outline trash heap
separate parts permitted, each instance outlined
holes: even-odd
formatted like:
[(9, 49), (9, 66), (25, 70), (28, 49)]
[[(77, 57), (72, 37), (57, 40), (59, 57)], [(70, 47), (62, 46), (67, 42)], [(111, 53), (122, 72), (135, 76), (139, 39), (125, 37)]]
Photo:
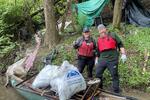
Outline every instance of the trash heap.
[(50, 88), (51, 90), (56, 92), (56, 94), (58, 94), (60, 100), (66, 100), (70, 98), (75, 94), (80, 91), (85, 90), (87, 86), (86, 87), (86, 83), (82, 75), (75, 66), (71, 64), (67, 61), (64, 61), (61, 66), (51, 65), (46, 65), (40, 72), (36, 77), (33, 82), (32, 85), (33, 88), (42, 88), (50, 86), (52, 88)]

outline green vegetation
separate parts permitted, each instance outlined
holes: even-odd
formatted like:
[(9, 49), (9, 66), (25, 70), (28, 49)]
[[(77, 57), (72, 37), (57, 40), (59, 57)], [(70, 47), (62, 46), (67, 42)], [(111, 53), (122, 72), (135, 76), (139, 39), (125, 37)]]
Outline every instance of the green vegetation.
[[(147, 51), (146, 54), (147, 57), (149, 57), (150, 49), (150, 30), (149, 28), (136, 27), (132, 26), (128, 26), (127, 28), (127, 32), (128, 30), (129, 34), (127, 34), (125, 39), (124, 40), (127, 51), (128, 59), (127, 63), (125, 65), (121, 63), (120, 65), (121, 83), (125, 86), (127, 85), (129, 87), (140, 88), (146, 90), (146, 87), (148, 87), (150, 83), (150, 69), (149, 67), (150, 61), (148, 58), (146, 62), (145, 59), (145, 50)], [(143, 68), (145, 65), (146, 71), (143, 71)]]
[[(150, 71), (149, 64), (150, 66), (150, 62), (149, 58), (147, 62), (145, 62), (144, 57), (144, 50), (147, 49), (147, 51), (150, 51), (150, 46), (147, 44), (150, 44), (150, 39), (149, 41), (150, 35), (150, 29), (148, 28), (134, 27), (136, 26), (130, 25), (128, 26), (127, 27), (126, 34), (124, 35), (120, 35), (120, 36), (123, 40), (125, 47), (127, 51), (127, 55), (128, 59), (126, 63), (124, 65), (120, 60), (119, 69), (120, 79), (121, 87), (127, 88), (131, 88), (140, 89), (144, 91), (149, 91), (150, 77)], [(67, 60), (71, 63), (75, 64), (75, 66), (77, 62), (76, 59), (76, 53), (74, 49), (72, 47), (72, 42), (80, 35), (78, 34), (79, 35), (69, 37), (64, 39), (58, 47), (59, 47), (59, 53), (57, 58), (55, 59), (54, 64), (58, 64), (59, 65), (61, 64), (63, 60)], [(110, 75), (107, 70), (104, 75), (105, 79), (105, 84), (106, 86), (110, 86), (111, 82)], [(92, 35), (96, 38), (98, 35), (97, 29), (94, 28), (96, 27), (92, 27)], [(142, 69), (144, 65), (144, 63), (147, 63), (146, 69), (145, 73)], [(115, 32), (120, 32), (117, 30), (115, 30)], [(113, 28), (112, 30), (110, 26), (110, 30), (113, 31)], [(85, 73), (86, 75), (86, 70)]]
[(31, 14), (30, 13), (34, 11), (35, 10), (34, 7), (36, 6), (35, 2), (31, 1), (25, 2), (27, 1), (21, 0), (17, 1), (15, 0), (11, 0), (5, 1), (7, 0), (1, 0), (0, 3), (0, 58), (3, 59), (1, 58), (8, 54), (17, 46), (17, 41), (15, 40), (18, 40), (19, 34), (18, 36), (19, 31), (18, 30), (25, 25), (24, 21), (26, 21), (27, 16)]
[[(119, 67), (120, 79), (121, 87), (124, 87), (140, 89), (145, 91), (150, 92), (150, 59), (146, 59), (146, 57), (150, 58), (150, 28), (146, 28), (138, 27), (132, 25), (128, 25), (126, 28), (126, 32), (125, 30), (122, 30), (126, 33), (120, 36), (125, 44), (125, 49), (126, 47), (128, 60), (124, 65), (121, 61)], [(16, 40), (17, 36), (17, 29), (18, 29), (22, 26), (21, 22), (26, 19), (26, 18), (40, 7), (42, 3), (41, 4), (42, 0), (12, 0), (8, 0), (6, 3), (6, 0), (1, 0), (0, 3), (0, 59), (11, 53), (17, 46), (18, 44)], [(56, 46), (58, 53), (55, 60), (54, 60), (53, 64), (59, 65), (63, 62), (61, 61), (67, 60), (71, 63), (75, 65), (76, 65), (77, 61), (76, 58), (77, 60), (76, 50), (73, 49), (72, 44), (74, 40), (82, 34), (79, 34), (71, 36), (66, 36), (66, 34), (62, 34), (62, 36), (65, 35), (58, 46)], [(65, 0), (57, 0), (58, 6), (57, 4), (56, 11), (57, 12), (56, 16), (60, 16), (64, 14), (66, 7), (66, 5)], [(104, 77), (105, 75), (105, 85), (107, 86), (111, 84), (110, 74), (106, 71)], [(96, 39), (98, 35), (97, 29), (93, 26), (91, 29), (92, 34), (95, 38)], [(40, 15), (33, 17), (33, 20), (40, 23), (41, 21), (41, 15)], [(81, 26), (77, 25), (76, 24), (77, 29), (76, 31), (80, 32), (80, 28), (84, 26), (83, 25), (84, 20), (77, 24), (80, 24)], [(119, 30), (114, 29), (113, 30), (111, 26), (109, 26), (109, 30), (112, 31), (119, 32)], [(71, 25), (69, 29), (68, 27), (65, 31), (67, 33), (71, 30), (72, 32), (72, 28)], [(143, 71), (143, 67), (145, 67), (147, 71)], [(1, 62), (0, 67), (0, 68), (4, 66)], [(37, 1), (36, 3), (32, 1)], [(25, 24), (24, 21), (23, 24)], [(25, 13), (23, 12), (26, 11)], [(40, 66), (42, 65), (41, 63)]]
[[(16, 45), (21, 36), (20, 35), (19, 29), (23, 28), (21, 27), (26, 27), (26, 31), (29, 32), (24, 34), (30, 34), (31, 37), (33, 33), (33, 24), (39, 24), (44, 22), (44, 18), (43, 13), (40, 13), (35, 16), (33, 16), (31, 15), (40, 9), (41, 9), (43, 5), (43, 1), (41, 0), (11, 0), (5, 1), (7, 0), (1, 0), (0, 3), (0, 59), (3, 59), (3, 57), (11, 52), (17, 45)], [(64, 14), (66, 7), (66, 1), (64, 0), (58, 0), (54, 2), (56, 6), (55, 11), (56, 9), (56, 17), (58, 18)], [(30, 39), (32, 38), (30, 37), (29, 37)], [(22, 37), (24, 38), (23, 35)]]
[(14, 32), (8, 27), (15, 24), (13, 23), (14, 19), (18, 18), (19, 14), (18, 15), (19, 11), (20, 8), (18, 4), (17, 7), (13, 7), (15, 6), (15, 3), (12, 2), (14, 2), (13, 0), (8, 2), (5, 2), (5, 0), (1, 0), (0, 3), (0, 27), (1, 25), (0, 30), (0, 58), (4, 56), (4, 55), (8, 53), (15, 47), (15, 44), (12, 40), (11, 42), (11, 37), (12, 39), (13, 35), (8, 33)]

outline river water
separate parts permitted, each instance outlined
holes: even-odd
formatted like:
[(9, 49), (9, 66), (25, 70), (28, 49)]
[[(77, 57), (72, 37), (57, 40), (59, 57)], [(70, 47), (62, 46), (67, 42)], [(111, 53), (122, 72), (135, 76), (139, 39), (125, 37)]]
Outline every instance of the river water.
[[(14, 88), (9, 87), (7, 88), (3, 86), (4, 84), (4, 82), (1, 78), (0, 80), (0, 100), (26, 100), (24, 98), (17, 93), (18, 92), (13, 89)], [(133, 90), (127, 91), (128, 90), (125, 91), (124, 89), (123, 94), (124, 95), (135, 97), (139, 99), (137, 100), (150, 100), (150, 93), (145, 93), (137, 90)]]

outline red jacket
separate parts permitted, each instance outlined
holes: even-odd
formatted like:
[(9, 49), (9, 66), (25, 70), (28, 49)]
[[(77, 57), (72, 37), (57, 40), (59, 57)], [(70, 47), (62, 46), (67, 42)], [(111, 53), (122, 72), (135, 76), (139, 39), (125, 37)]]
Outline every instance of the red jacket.
[(107, 35), (103, 37), (99, 37), (98, 39), (97, 46), (98, 44), (98, 49), (100, 52), (111, 49), (116, 49), (117, 46), (115, 45), (117, 44), (115, 40), (110, 36)]
[(86, 43), (85, 39), (82, 43), (82, 44), (78, 49), (78, 54), (82, 56), (90, 57), (94, 56), (93, 51), (94, 47), (94, 43), (93, 42), (87, 43)]

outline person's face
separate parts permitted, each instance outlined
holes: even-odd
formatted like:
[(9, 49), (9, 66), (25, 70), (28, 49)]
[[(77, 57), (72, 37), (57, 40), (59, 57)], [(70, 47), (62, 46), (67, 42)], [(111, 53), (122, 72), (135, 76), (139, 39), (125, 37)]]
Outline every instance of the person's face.
[(105, 28), (103, 28), (99, 30), (100, 35), (101, 34), (106, 33), (107, 29)]
[(90, 34), (90, 32), (84, 32), (83, 34), (84, 38), (89, 38)]

